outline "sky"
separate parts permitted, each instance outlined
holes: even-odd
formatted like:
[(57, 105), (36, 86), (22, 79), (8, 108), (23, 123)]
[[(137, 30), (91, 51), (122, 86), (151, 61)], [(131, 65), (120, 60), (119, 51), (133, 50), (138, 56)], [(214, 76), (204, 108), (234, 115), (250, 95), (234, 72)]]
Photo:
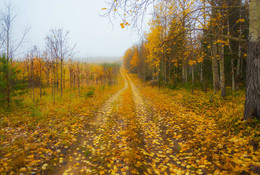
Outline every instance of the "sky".
[[(42, 49), (45, 47), (45, 37), (48, 33), (50, 29), (55, 29), (62, 28), (70, 31), (70, 35), (69, 35), (71, 46), (76, 45), (74, 58), (83, 57), (121, 57), (127, 49), (137, 42), (140, 37), (140, 35), (130, 29), (122, 29), (119, 25), (121, 21), (119, 18), (115, 19), (112, 25), (108, 18), (99, 16), (104, 12), (100, 9), (107, 7), (105, 0), (11, 0), (11, 3), (13, 7), (13, 12), (17, 14), (14, 24), (12, 34), (13, 38), (18, 40), (22, 35), (25, 28), (30, 26), (30, 30), (22, 46), (16, 53), (19, 57), (23, 55), (35, 45)], [(4, 10), (4, 4), (9, 2), (10, 0), (0, 0), (0, 11)]]

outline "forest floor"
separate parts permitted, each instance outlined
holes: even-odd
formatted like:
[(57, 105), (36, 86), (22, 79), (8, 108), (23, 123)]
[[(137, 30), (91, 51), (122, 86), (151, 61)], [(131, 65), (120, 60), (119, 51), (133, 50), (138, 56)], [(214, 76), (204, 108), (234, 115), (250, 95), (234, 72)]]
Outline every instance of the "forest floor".
[[(176, 90), (154, 87), (141, 82), (134, 76), (122, 72), (121, 83), (115, 88), (107, 89), (98, 96), (89, 99), (83, 108), (73, 112), (73, 116), (64, 121), (55, 118), (49, 119), (44, 126), (33, 126), (37, 128), (28, 129), (28, 125), (10, 126), (1, 127), (1, 137), (7, 137), (1, 146), (0, 172), (16, 174), (56, 174), (60, 175), (83, 174), (188, 174), (260, 174), (259, 132), (259, 124), (255, 121), (242, 121), (244, 94), (239, 92), (224, 99), (210, 92), (206, 93), (194, 90), (193, 94), (183, 89)], [(10, 138), (17, 133), (15, 138), (22, 138), (18, 144)], [(19, 154), (14, 150), (18, 148), (21, 150)], [(98, 104), (93, 105), (96, 100), (100, 100)], [(7, 122), (11, 122), (4, 118)]]

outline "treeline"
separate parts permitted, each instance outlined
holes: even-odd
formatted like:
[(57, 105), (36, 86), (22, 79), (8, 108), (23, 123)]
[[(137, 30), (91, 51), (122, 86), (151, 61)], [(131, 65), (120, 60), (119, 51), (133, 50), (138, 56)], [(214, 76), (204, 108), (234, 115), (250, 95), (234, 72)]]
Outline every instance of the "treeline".
[(112, 85), (117, 83), (117, 76), (119, 72), (119, 64), (89, 64), (72, 61), (75, 46), (71, 46), (69, 40), (69, 31), (62, 29), (51, 29), (45, 38), (45, 49), (40, 49), (35, 46), (25, 54), (25, 56), (19, 60), (14, 58), (16, 50), (20, 47), (29, 30), (26, 29), (19, 42), (14, 42), (17, 40), (13, 38), (12, 32), (14, 21), (16, 15), (13, 15), (11, 4), (7, 4), (5, 8), (5, 12), (1, 13), (0, 24), (0, 103), (1, 107), (9, 107), (13, 99), (17, 100), (17, 95), (27, 93), (32, 94), (32, 100), (39, 99), (44, 95), (51, 95), (54, 103), (56, 100), (58, 94), (62, 98), (65, 89), (70, 91), (73, 90), (75, 94), (82, 95), (81, 92), (82, 87), (97, 85)]
[[(97, 86), (108, 86), (112, 85), (117, 84), (117, 77), (119, 72), (120, 64), (114, 63), (94, 64), (82, 63), (70, 60), (64, 62), (62, 72), (61, 71), (61, 63), (56, 59), (52, 59), (45, 55), (41, 56), (37, 55), (34, 55), (35, 51), (28, 55), (23, 61), (12, 61), (12, 65), (7, 63), (5, 55), (1, 58), (0, 67), (0, 90), (1, 88), (0, 97), (0, 104), (4, 106), (11, 104), (9, 104), (14, 97), (20, 94), (29, 93), (31, 96), (33, 101), (47, 95), (51, 95), (54, 103), (56, 98), (62, 96), (64, 90), (72, 92), (77, 96), (84, 95), (86, 94), (81, 94), (81, 89), (88, 87)], [(7, 71), (7, 65), (9, 72), (8, 72), (10, 95), (8, 98), (7, 85)], [(10, 98), (9, 103), (8, 103), (7, 99)]]
[[(117, 77), (119, 72), (120, 64), (114, 63), (94, 64), (82, 63), (70, 60), (64, 62), (62, 72), (61, 71), (61, 63), (56, 59), (52, 59), (49, 57), (36, 55), (32, 52), (22, 61), (12, 61), (12, 66), (11, 64), (7, 64), (5, 55), (1, 58), (0, 67), (0, 104), (4, 106), (10, 106), (10, 102), (12, 102), (13, 97), (17, 97), (17, 95), (21, 95), (25, 93), (30, 95), (33, 101), (40, 100), (44, 96), (48, 95), (52, 96), (53, 103), (55, 102), (57, 97), (61, 97), (64, 90), (68, 91), (68, 90), (78, 96), (87, 95), (81, 92), (82, 88), (97, 86), (108, 86), (117, 84)], [(10, 96), (8, 97), (7, 86), (7, 74), (6, 69), (8, 65), (9, 69), (9, 77), (8, 75), (9, 80)], [(10, 100), (8, 103), (8, 98), (10, 98)]]
[(247, 42), (249, 26), (249, 19), (248, 2), (239, 0), (217, 1), (212, 1), (204, 0), (200, 1), (188, 0), (180, 1), (162, 1), (156, 5), (153, 13), (153, 17), (149, 23), (150, 28), (149, 31), (144, 33), (142, 41), (128, 49), (125, 53), (124, 58), (124, 66), (132, 72), (138, 74), (139, 78), (146, 80), (151, 80), (159, 85), (166, 85), (173, 88), (180, 85), (189, 85), (193, 88), (198, 87), (205, 91), (209, 88), (213, 88), (215, 92), (221, 90), (222, 97), (226, 97), (226, 87), (229, 86), (235, 91), (245, 86), (246, 65), (247, 51)]

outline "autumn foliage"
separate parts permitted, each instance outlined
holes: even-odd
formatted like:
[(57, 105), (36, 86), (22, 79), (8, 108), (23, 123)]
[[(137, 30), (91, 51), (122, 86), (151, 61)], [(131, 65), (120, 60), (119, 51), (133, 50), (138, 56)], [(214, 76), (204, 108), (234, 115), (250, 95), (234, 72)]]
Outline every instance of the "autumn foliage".
[(69, 47), (68, 37), (69, 32), (54, 28), (46, 37), (46, 50), (41, 50), (35, 46), (19, 61), (3, 54), (0, 60), (0, 174), (91, 174), (95, 175), (139, 174), (143, 175), (154, 174), (203, 174), (225, 175), (230, 174), (260, 174), (259, 129), (259, 121), (255, 116), (243, 121), (245, 94), (245, 72), (248, 30), (248, 2), (239, 0), (221, 1), (197, 0), (166, 1), (112, 0), (109, 8), (102, 8), (108, 13), (119, 14), (122, 19), (121, 28), (139, 25), (137, 19), (145, 13), (149, 5), (153, 4), (152, 18), (148, 24), (149, 29), (145, 31), (140, 42), (125, 51), (122, 67), (119, 63), (92, 64), (73, 60), (73, 47)]
[[(1, 125), (1, 135), (0, 172), (6, 174), (21, 172), (43, 173), (58, 163), (64, 152), (73, 143), (77, 142), (79, 135), (87, 125), (88, 121), (97, 109), (101, 106), (111, 93), (115, 92), (120, 86), (116, 86), (120, 80), (118, 78), (119, 64), (90, 64), (75, 62), (70, 60), (64, 63), (63, 73), (63, 97), (60, 96), (60, 74), (59, 63), (50, 59), (46, 55), (40, 56), (34, 55), (34, 51), (22, 61), (12, 61), (12, 68), (8, 70), (16, 70), (12, 75), (12, 90), (16, 94), (11, 96), (11, 102), (10, 107), (7, 107), (5, 98), (1, 99), (0, 117)], [(5, 83), (5, 76), (0, 80)], [(23, 85), (18, 88), (19, 83)], [(4, 66), (5, 62), (0, 64)]]
[[(132, 72), (139, 74), (139, 77), (145, 80), (156, 80), (158, 84), (166, 85), (171, 87), (182, 86), (188, 86), (193, 89), (196, 87), (205, 91), (209, 88), (213, 88), (215, 93), (221, 90), (221, 97), (226, 97), (226, 87), (230, 86), (234, 92), (245, 85), (245, 69), (247, 53), (246, 39), (248, 34), (248, 4), (237, 1), (207, 1), (185, 0), (183, 1), (163, 1), (154, 4), (153, 14), (149, 24), (149, 30), (144, 32), (142, 39), (139, 43), (132, 47), (133, 52), (137, 52), (139, 60), (137, 65), (132, 53), (133, 61), (125, 61), (125, 64), (129, 64), (126, 68), (133, 66), (137, 69), (131, 69)], [(146, 4), (136, 2), (139, 10)], [(118, 8), (120, 8), (122, 4), (118, 4)], [(125, 54), (131, 57), (127, 51)]]

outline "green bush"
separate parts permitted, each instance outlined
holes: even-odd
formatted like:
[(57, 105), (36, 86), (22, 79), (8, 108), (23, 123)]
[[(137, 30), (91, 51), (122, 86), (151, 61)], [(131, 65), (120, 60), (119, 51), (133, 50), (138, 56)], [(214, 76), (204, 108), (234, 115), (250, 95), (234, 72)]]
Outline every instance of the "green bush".
[(94, 90), (88, 90), (86, 94), (85, 95), (86, 98), (91, 97), (94, 95)]
[[(20, 78), (16, 75), (21, 71), (19, 70), (18, 70), (17, 66), (11, 66), (9, 61), (8, 60), (5, 55), (1, 55), (3, 56), (0, 56), (0, 104), (3, 106), (7, 104), (9, 106), (7, 99), (9, 98), (11, 102), (13, 99), (13, 97), (15, 97), (24, 93), (25, 93), (26, 85), (25, 81), (23, 80), (27, 79), (25, 77), (21, 78), (20, 76)], [(9, 88), (9, 94), (8, 91), (8, 86)]]

